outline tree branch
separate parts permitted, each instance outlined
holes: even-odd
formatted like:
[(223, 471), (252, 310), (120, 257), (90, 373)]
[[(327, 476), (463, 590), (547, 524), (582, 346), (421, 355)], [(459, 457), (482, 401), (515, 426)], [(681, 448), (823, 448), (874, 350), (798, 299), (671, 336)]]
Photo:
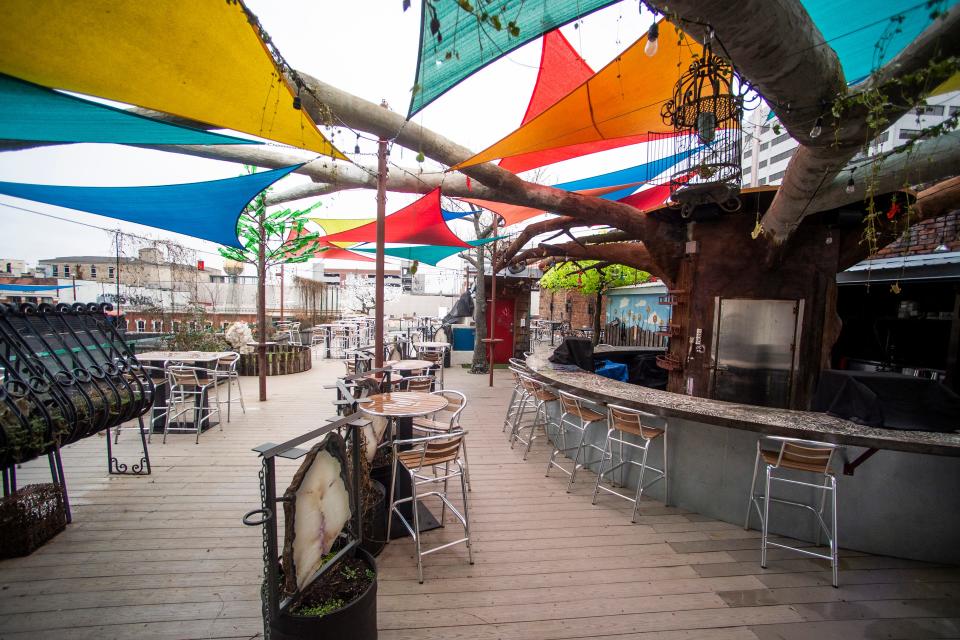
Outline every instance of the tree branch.
[[(542, 244), (538, 247), (529, 249), (519, 254), (513, 261), (526, 263), (538, 261), (551, 256), (559, 257), (571, 260), (582, 260), (586, 259), (603, 261), (613, 264), (619, 264), (660, 275), (656, 270), (656, 266), (649, 252), (642, 242), (624, 242), (599, 245), (588, 245), (582, 246), (573, 242), (561, 244)], [(662, 278), (670, 286), (672, 279)]]

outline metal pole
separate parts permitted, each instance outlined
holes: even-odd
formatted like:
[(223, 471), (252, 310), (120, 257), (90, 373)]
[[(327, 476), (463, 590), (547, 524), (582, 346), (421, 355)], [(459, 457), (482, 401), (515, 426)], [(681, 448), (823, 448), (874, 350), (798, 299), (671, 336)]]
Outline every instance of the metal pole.
[[(381, 138), (378, 142), (377, 214), (376, 231), (376, 270), (375, 293), (375, 343), (374, 366), (378, 369), (383, 367), (384, 337), (384, 297), (385, 263), (384, 256), (387, 162), (387, 140)], [(386, 106), (385, 102), (380, 105)]]
[(258, 337), (257, 352), (257, 363), (259, 382), (259, 401), (266, 401), (267, 397), (266, 370), (266, 340), (267, 336), (266, 317), (265, 283), (266, 277), (266, 264), (265, 219), (265, 206), (259, 206), (258, 227), (259, 235), (257, 259), (258, 282), (257, 311)]
[[(116, 288), (116, 318), (118, 322), (121, 314), (120, 283), (120, 232), (118, 229), (116, 236), (116, 266), (115, 270)], [(115, 326), (120, 327), (117, 323)]]
[[(497, 279), (497, 242), (493, 240), (491, 252), (491, 307), (488, 319), (489, 331), (488, 339), (489, 337), (488, 348), (489, 386), (493, 387), (494, 369), (494, 330), (496, 318)], [(495, 214), (492, 225), (494, 238), (496, 237), (499, 224), (499, 215)]]
[(284, 264), (281, 263), (280, 268), (280, 320), (283, 321), (285, 316), (284, 313)]

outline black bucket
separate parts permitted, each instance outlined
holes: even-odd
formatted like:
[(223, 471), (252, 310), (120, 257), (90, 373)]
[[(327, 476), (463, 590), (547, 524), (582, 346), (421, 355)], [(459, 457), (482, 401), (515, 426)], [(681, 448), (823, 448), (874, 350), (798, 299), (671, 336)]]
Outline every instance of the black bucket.
[(360, 548), (377, 557), (386, 545), (387, 499), (385, 486), (377, 480), (371, 480), (375, 491), (379, 491), (379, 498), (374, 504), (370, 511), (364, 513), (363, 538)]
[[(377, 628), (377, 580), (375, 579), (363, 594), (342, 608), (320, 617), (297, 616), (281, 611), (271, 625), (271, 640), (312, 640), (318, 638), (340, 638), (354, 640), (376, 640), (378, 635)], [(356, 553), (376, 572), (376, 565), (373, 556), (363, 549), (357, 549)]]

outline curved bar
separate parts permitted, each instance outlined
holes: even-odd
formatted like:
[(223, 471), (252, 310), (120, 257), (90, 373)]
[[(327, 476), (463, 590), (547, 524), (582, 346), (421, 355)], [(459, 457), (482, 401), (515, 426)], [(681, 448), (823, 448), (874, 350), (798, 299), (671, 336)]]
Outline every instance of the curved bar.
[[(845, 460), (866, 459), (877, 449), (878, 453), (857, 468), (854, 476), (839, 474), (839, 543), (841, 548), (926, 561), (960, 563), (960, 548), (955, 544), (960, 527), (960, 512), (956, 508), (960, 487), (960, 434), (894, 430), (868, 427), (821, 413), (786, 410), (725, 402), (661, 391), (611, 380), (585, 371), (559, 371), (540, 354), (526, 358), (533, 377), (556, 389), (570, 391), (600, 405), (618, 404), (655, 414), (669, 425), (669, 497), (658, 484), (643, 493), (668, 504), (743, 527), (758, 438), (763, 435), (777, 435), (841, 444)], [(771, 511), (771, 532), (798, 539), (814, 541), (813, 517), (798, 510)], [(606, 428), (598, 426), (586, 439), (599, 444)], [(788, 497), (809, 504), (813, 496), (799, 490)], [(636, 489), (636, 475), (626, 477), (625, 484)], [(760, 526), (754, 513), (751, 526)]]

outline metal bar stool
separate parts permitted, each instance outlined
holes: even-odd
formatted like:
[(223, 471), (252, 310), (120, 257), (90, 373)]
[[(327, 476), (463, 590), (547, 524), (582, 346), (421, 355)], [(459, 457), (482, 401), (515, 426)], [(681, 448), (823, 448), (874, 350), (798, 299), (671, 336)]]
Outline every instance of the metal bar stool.
[(419, 356), (422, 360), (432, 362), (431, 371), (435, 370), (436, 381), (439, 389), (444, 389), (444, 350), (424, 349), (420, 351)]
[(512, 427), (517, 411), (520, 406), (524, 393), (520, 377), (526, 369), (519, 360), (511, 357), (509, 369), (514, 378), (515, 382), (505, 416), (502, 431), (506, 433), (508, 428), (511, 427), (510, 437), (512, 437)]
[[(643, 424), (644, 419), (659, 419), (656, 415), (617, 405), (608, 405), (608, 429), (595, 486), (592, 503), (595, 504), (600, 490), (625, 499), (634, 503), (631, 522), (636, 522), (642, 494), (644, 490), (660, 480), (664, 480), (664, 503), (668, 503), (667, 464), (667, 424), (661, 429)], [(601, 481), (604, 476), (620, 468), (620, 486), (624, 486), (624, 469), (628, 464), (641, 467), (636, 494), (634, 498), (602, 485)], [(663, 468), (659, 469), (647, 464), (648, 455), (651, 443), (663, 435)], [(641, 462), (624, 459), (623, 446), (643, 451)], [(644, 485), (644, 475), (648, 469), (658, 475)], [(618, 453), (619, 463), (613, 464), (613, 443), (618, 443)], [(639, 444), (634, 440), (628, 440), (627, 436), (640, 437), (643, 442)], [(603, 468), (608, 459), (611, 463), (608, 469)]]
[[(830, 561), (832, 569), (832, 585), (838, 588), (837, 501), (837, 479), (830, 467), (834, 453), (839, 449), (839, 445), (801, 439), (773, 436), (765, 436), (757, 441), (757, 450), (744, 528), (748, 529), (753, 506), (761, 519), (762, 534), (761, 545), (761, 568), (767, 568), (767, 547), (772, 546), (797, 552), (801, 554)], [(816, 517), (818, 545), (821, 531), (827, 536), (830, 549), (829, 555), (814, 552), (769, 540), (769, 506), (771, 502), (807, 509)], [(808, 487), (820, 492), (820, 504), (818, 509), (808, 504), (770, 496), (773, 481), (795, 486)], [(810, 482), (782, 476), (782, 469), (790, 472), (811, 473), (822, 477), (822, 482)], [(758, 472), (762, 460), (765, 471), (765, 486), (763, 495), (755, 494)], [(831, 499), (831, 527), (827, 526), (823, 518), (828, 492)], [(764, 442), (776, 448), (772, 450), (763, 448)]]
[[(219, 402), (216, 398), (211, 402), (209, 396), (210, 388), (216, 393), (216, 379), (214, 371), (195, 367), (181, 366), (168, 366), (167, 370), (169, 389), (168, 407), (164, 426), (162, 444), (166, 442), (167, 434), (171, 423), (181, 416), (189, 412), (193, 412), (193, 425), (196, 436), (195, 444), (199, 444), (199, 437), (204, 422), (209, 424), (214, 414), (220, 415)], [(206, 379), (201, 380), (200, 373), (206, 374)], [(185, 408), (177, 410), (177, 406), (186, 404)], [(219, 429), (223, 430), (222, 420)]]
[[(431, 393), (442, 397), (448, 401), (447, 407), (428, 416), (418, 417), (413, 418), (412, 430), (428, 433), (450, 433), (461, 431), (460, 416), (467, 403), (466, 396), (462, 392), (451, 390), (438, 390)], [(468, 491), (472, 491), (466, 442), (461, 442), (462, 457), (466, 484)]]
[[(239, 374), (237, 370), (240, 354), (236, 352), (232, 352), (228, 355), (217, 360), (214, 376), (218, 384), (225, 380), (227, 384), (227, 422), (230, 422), (231, 416), (231, 404), (235, 402), (239, 402), (242, 411), (245, 415), (245, 406), (243, 401), (242, 390), (240, 385)], [(237, 389), (237, 398), (233, 398), (232, 393), (232, 389), (235, 385)], [(219, 397), (219, 389), (217, 394)]]
[(404, 378), (401, 385), (404, 391), (432, 392), (436, 381), (433, 375), (418, 375)]
[[(550, 419), (547, 412), (547, 403), (556, 401), (560, 398), (551, 391), (547, 389), (546, 385), (527, 376), (520, 374), (521, 383), (525, 392), (515, 417), (510, 440), (512, 450), (518, 441), (526, 445), (522, 460), (526, 460), (532, 446), (533, 441), (537, 438), (536, 431), (538, 427), (543, 427), (545, 435), (548, 423), (557, 428), (558, 424)], [(522, 422), (529, 409), (533, 409), (533, 419), (528, 425)], [(525, 428), (530, 430), (525, 440), (521, 433)]]
[[(582, 405), (590, 401), (564, 391), (560, 391), (559, 395), (562, 409), (558, 432), (554, 440), (554, 449), (548, 461), (545, 475), (549, 476), (550, 468), (555, 467), (569, 476), (569, 480), (566, 491), (570, 492), (574, 486), (577, 470), (587, 465), (587, 460), (580, 464), (581, 454), (586, 446), (600, 452), (602, 462), (603, 448), (591, 443), (586, 442), (586, 433), (590, 426), (605, 419), (603, 414)], [(556, 458), (561, 452), (568, 457), (571, 451), (575, 452), (572, 469), (568, 472)], [(576, 446), (566, 447), (566, 434), (569, 428), (580, 433)]]
[[(468, 501), (463, 461), (459, 457), (466, 432), (459, 431), (454, 434), (439, 434), (416, 438), (392, 441), (393, 457), (393, 473), (395, 478), (398, 463), (410, 476), (412, 493), (410, 497), (395, 500), (394, 490), (396, 483), (391, 483), (390, 498), (390, 513), (396, 515), (414, 540), (419, 582), (423, 583), (422, 556), (462, 543), (466, 543), (469, 563), (473, 564), (468, 511)], [(441, 500), (442, 508), (440, 522), (444, 521), (446, 508), (450, 510), (464, 527), (464, 537), (426, 549), (422, 547), (417, 502), (429, 496), (435, 496)], [(462, 514), (448, 498), (448, 481), (458, 477), (460, 481), (463, 503)], [(413, 520), (412, 526), (397, 507), (411, 501)], [(392, 515), (387, 520), (387, 540), (391, 540)], [(420, 487), (439, 485), (435, 490), (421, 492)], [(398, 448), (412, 445), (414, 448), (403, 450)], [(452, 463), (456, 469), (449, 469)], [(429, 467), (430, 473), (425, 473)]]

